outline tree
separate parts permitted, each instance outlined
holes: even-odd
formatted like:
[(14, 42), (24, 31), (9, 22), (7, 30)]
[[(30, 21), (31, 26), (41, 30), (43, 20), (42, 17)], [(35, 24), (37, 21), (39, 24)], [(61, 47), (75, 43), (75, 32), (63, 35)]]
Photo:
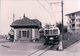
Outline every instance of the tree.
[(51, 24), (47, 24), (46, 23), (45, 28), (50, 29), (52, 25)]
[[(61, 34), (62, 32), (62, 23), (56, 23), (56, 25), (60, 30)], [(63, 31), (64, 33), (67, 32), (67, 26), (63, 26)]]

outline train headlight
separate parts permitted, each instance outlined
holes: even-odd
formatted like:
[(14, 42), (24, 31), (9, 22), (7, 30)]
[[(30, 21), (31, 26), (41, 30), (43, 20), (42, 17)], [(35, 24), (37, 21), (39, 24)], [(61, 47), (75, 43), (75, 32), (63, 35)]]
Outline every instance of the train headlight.
[(57, 39), (57, 36), (56, 37)]
[(48, 38), (47, 36), (46, 38)]
[(55, 38), (51, 37), (50, 36), (50, 40), (53, 40)]

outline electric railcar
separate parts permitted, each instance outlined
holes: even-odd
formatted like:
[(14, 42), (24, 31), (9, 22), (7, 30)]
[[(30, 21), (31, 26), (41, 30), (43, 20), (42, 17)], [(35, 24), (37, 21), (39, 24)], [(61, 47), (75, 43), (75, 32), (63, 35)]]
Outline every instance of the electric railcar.
[(44, 42), (45, 46), (47, 44), (52, 44), (56, 45), (59, 44), (59, 40), (60, 32), (59, 28), (55, 26), (53, 26), (53, 27), (49, 29), (45, 28), (44, 31), (45, 43)]

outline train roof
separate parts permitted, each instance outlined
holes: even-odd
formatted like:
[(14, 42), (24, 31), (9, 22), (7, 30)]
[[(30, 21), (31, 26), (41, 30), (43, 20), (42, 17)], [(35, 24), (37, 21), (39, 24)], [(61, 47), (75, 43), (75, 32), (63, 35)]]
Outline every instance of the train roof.
[[(50, 30), (53, 29), (60, 29), (56, 26), (51, 26), (53, 27), (49, 28)], [(44, 30), (48, 30), (48, 28), (44, 28)]]

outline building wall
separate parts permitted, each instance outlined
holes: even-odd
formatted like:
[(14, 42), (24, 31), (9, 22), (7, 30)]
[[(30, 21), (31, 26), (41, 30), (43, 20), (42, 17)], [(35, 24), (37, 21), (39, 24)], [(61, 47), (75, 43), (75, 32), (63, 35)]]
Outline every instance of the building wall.
[(32, 29), (32, 39), (34, 40), (35, 39), (39, 39), (39, 29)]
[(35, 36), (38, 40), (39, 38), (39, 29), (35, 29)]
[(76, 29), (80, 29), (80, 13), (76, 13)]
[[(71, 32), (75, 32), (73, 31), (77, 32), (80, 28), (80, 12), (76, 13), (75, 12), (73, 18), (72, 16), (71, 18), (72, 14), (68, 15), (68, 31)], [(72, 24), (75, 24), (75, 27), (72, 27)], [(74, 22), (71, 21), (74, 19)], [(71, 30), (74, 29), (76, 30)]]
[[(39, 30), (34, 28), (33, 29), (29, 28), (17, 28), (19, 29), (14, 29), (14, 36), (15, 40), (23, 39), (24, 40), (30, 40), (34, 39), (39, 38)], [(29, 38), (25, 37), (27, 38), (24, 38), (21, 33), (21, 39), (19, 36), (19, 31), (22, 31), (20, 32), (25, 31), (29, 31)]]
[(28, 39), (30, 39), (31, 39), (32, 35), (31, 37), (32, 33), (31, 35), (31, 29), (23, 28), (24, 29), (19, 28), (18, 29), (14, 29), (14, 37), (16, 40), (20, 39), (20, 38), (19, 34), (20, 36), (19, 31), (21, 31), (21, 39), (24, 39), (24, 40), (28, 38), (27, 37), (25, 38), (22, 36), (22, 31), (29, 31), (29, 38)]

